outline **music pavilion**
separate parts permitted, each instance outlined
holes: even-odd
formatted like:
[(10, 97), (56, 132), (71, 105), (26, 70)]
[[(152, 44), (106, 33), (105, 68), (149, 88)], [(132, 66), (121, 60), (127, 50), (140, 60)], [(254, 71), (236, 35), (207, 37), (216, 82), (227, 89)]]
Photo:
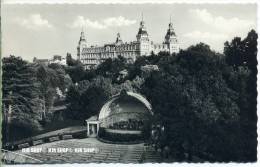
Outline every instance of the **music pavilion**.
[[(144, 129), (149, 123), (150, 118), (153, 114), (151, 104), (141, 95), (137, 93), (123, 91), (119, 94), (114, 96), (107, 101), (103, 106), (100, 111), (98, 116), (93, 116), (86, 120), (88, 133), (88, 137), (96, 137), (105, 138), (109, 140), (111, 136), (113, 139), (115, 135), (120, 138), (128, 137), (127, 138), (128, 141), (130, 136), (130, 138), (140, 137)], [(102, 129), (102, 134), (101, 132)]]

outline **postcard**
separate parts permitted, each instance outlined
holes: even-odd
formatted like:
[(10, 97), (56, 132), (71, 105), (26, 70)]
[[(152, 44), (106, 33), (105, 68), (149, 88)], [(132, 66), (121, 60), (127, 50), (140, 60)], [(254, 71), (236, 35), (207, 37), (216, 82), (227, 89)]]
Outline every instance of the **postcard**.
[(32, 4), (9, 3), (5, 0), (2, 4), (1, 24), (2, 116), (2, 163), (7, 165), (18, 164), (28, 165), (72, 164), (108, 163), (127, 164), (137, 164), (156, 163), (160, 164), (183, 163), (257, 163), (257, 42), (258, 38), (257, 19), (257, 3), (166, 3), (162, 2), (152, 3), (84, 3), (80, 4), (66, 3), (49, 3)]

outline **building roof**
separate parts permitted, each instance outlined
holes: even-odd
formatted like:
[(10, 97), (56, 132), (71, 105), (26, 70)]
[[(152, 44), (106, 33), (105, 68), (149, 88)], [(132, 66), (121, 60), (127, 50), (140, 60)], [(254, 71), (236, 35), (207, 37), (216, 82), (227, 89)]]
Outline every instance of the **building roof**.
[(48, 59), (35, 59), (35, 62), (48, 62)]
[(139, 27), (138, 35), (148, 35), (145, 25), (144, 21), (141, 21), (140, 24), (140, 29)]
[(165, 36), (165, 39), (166, 41), (173, 37), (176, 38), (176, 36), (173, 26), (173, 25), (170, 21), (169, 26), (169, 27)]
[(142, 29), (140, 28), (138, 32), (138, 34), (144, 35), (148, 35), (147, 30)]
[(97, 116), (95, 115), (96, 116), (92, 116), (86, 120), (87, 122), (90, 121), (97, 121)]

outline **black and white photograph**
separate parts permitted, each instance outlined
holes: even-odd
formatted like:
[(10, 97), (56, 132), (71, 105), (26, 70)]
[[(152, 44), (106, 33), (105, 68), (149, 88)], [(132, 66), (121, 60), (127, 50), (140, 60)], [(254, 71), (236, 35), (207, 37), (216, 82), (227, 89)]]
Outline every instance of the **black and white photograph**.
[(257, 21), (257, 3), (107, 3), (89, 3), (75, 4), (71, 3), (33, 4), (7, 3), (15, 0), (7, 0), (1, 3), (1, 116), (1, 163), (5, 165), (29, 165), (71, 164), (110, 163), (126, 164), (167, 163), (257, 163), (257, 93), (257, 42), (258, 38)]

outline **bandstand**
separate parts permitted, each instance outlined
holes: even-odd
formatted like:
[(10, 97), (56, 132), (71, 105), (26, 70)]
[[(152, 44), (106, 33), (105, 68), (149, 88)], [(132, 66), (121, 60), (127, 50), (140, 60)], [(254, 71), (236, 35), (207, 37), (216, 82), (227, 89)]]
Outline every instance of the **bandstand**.
[[(151, 104), (147, 101), (145, 97), (137, 93), (123, 91), (119, 94), (114, 96), (107, 101), (103, 106), (100, 111), (98, 116), (93, 116), (86, 120), (88, 132), (88, 137), (96, 137), (99, 133), (99, 137), (108, 136), (113, 136), (111, 137), (117, 136), (120, 138), (124, 138), (124, 136), (132, 138), (142, 136), (145, 127), (149, 126), (149, 121), (153, 114)], [(102, 132), (98, 133), (102, 128)]]

